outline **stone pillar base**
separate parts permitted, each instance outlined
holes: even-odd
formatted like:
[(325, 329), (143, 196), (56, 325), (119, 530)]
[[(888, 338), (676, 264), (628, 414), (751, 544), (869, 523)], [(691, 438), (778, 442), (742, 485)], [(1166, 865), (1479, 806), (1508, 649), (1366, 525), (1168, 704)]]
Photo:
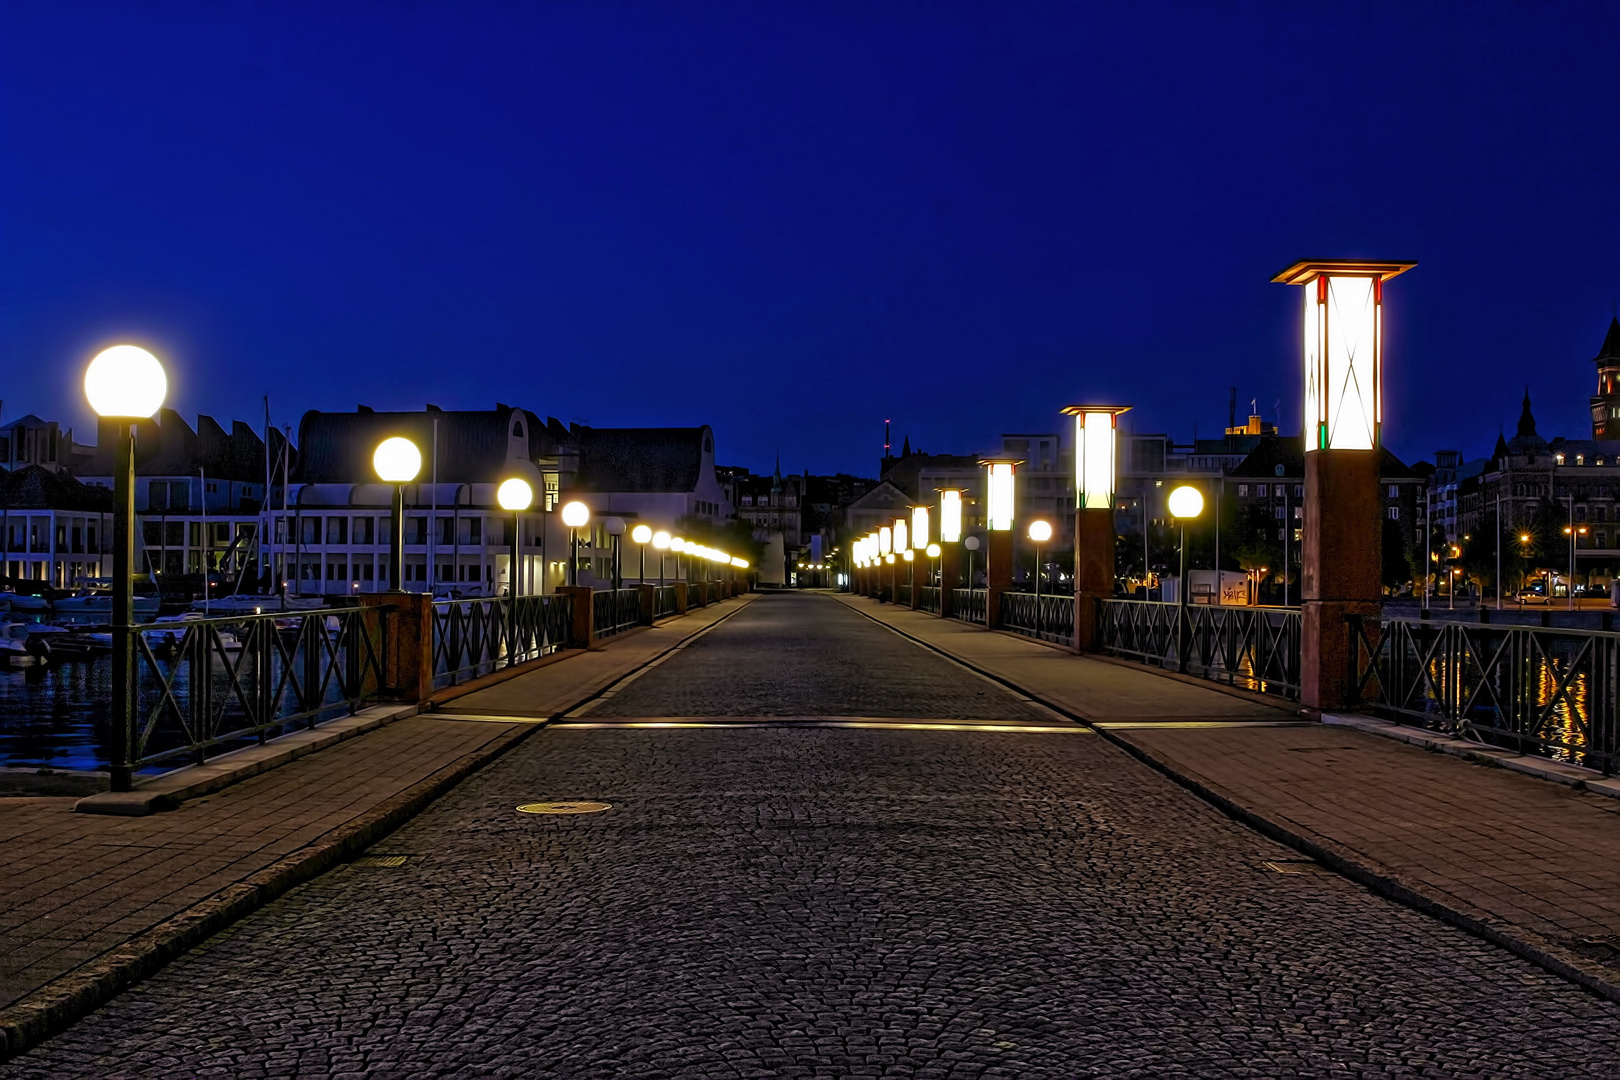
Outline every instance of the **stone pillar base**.
[(569, 646), (577, 648), (595, 648), (593, 590), (588, 587), (566, 586), (556, 589), (558, 595), (568, 596), (572, 598), (572, 617)]
[(1352, 637), (1345, 616), (1360, 615), (1368, 628), (1380, 627), (1382, 605), (1376, 602), (1306, 600), (1302, 607), (1300, 697), (1302, 706), (1310, 715), (1352, 707), (1356, 702), (1351, 690)]
[(433, 687), (432, 630), (432, 598), (430, 594), (385, 592), (359, 595), (360, 607), (391, 609), (379, 615), (389, 623), (383, 635), (385, 646), (382, 651), (384, 686), (380, 688), (390, 700), (408, 703), (421, 702), (431, 695)]

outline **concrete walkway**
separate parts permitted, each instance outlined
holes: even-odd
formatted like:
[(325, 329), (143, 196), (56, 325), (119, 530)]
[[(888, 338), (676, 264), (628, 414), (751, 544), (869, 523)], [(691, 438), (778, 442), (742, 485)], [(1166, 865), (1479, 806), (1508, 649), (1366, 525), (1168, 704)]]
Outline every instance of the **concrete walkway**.
[(851, 596), (839, 597), (848, 606), (1097, 728), (1128, 750), (1240, 818), (1370, 887), (1497, 942), (1613, 1000), (1620, 1000), (1620, 800), (1500, 769), (1488, 768), (1346, 727), (1298, 722), (1292, 705), (1182, 681), (1143, 667), (1072, 654), (1032, 640)]
[(161, 813), (137, 818), (74, 813), (75, 798), (0, 798), (0, 1011), (0, 1060), (34, 1042), (263, 903), (359, 852), (406, 821), (437, 796), (551, 719), (589, 700), (625, 676), (750, 602), (746, 596), (630, 633), (445, 703), (445, 711), (401, 719)]

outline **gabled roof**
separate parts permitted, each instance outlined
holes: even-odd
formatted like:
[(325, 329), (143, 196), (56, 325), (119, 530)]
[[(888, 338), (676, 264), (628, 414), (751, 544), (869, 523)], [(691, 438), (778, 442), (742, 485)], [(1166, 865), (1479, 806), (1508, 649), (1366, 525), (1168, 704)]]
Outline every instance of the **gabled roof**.
[[(1299, 437), (1262, 436), (1260, 444), (1240, 463), (1226, 474), (1231, 477), (1259, 480), (1280, 476), (1292, 479), (1304, 478), (1305, 470), (1303, 440)], [(1386, 447), (1381, 447), (1380, 480), (1415, 479), (1420, 475), (1401, 461)], [(1279, 464), (1283, 471), (1277, 472)]]
[(658, 492), (692, 492), (698, 488), (705, 451), (712, 453), (712, 431), (706, 426), (690, 428), (594, 428), (581, 426), (573, 429), (572, 438), (580, 453), (576, 485), (582, 490), (607, 493)]
[(40, 510), (47, 509), (92, 512), (113, 512), (113, 494), (111, 490), (85, 484), (74, 478), (37, 465), (0, 473), (0, 506), (8, 510)]
[[(412, 440), (421, 452), (423, 464), (418, 483), (433, 482), (435, 437), (437, 441), (438, 482), (445, 483), (492, 483), (499, 479), (508, 460), (511, 435), (507, 425), (514, 414), (509, 408), (479, 411), (374, 412), (368, 409), (351, 413), (306, 412), (299, 426), (298, 463), (292, 480), (304, 483), (369, 483), (377, 481), (371, 460), (377, 445), (386, 437), (403, 436)], [(532, 457), (545, 438), (545, 427), (535, 414), (519, 409)]]

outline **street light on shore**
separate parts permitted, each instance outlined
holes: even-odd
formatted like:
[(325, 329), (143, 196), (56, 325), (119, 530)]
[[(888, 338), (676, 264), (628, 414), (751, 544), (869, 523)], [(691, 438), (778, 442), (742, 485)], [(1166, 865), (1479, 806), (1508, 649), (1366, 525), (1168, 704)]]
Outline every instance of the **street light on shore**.
[(1185, 674), (1188, 669), (1188, 647), (1190, 638), (1188, 565), (1186, 534), (1186, 521), (1201, 514), (1204, 502), (1202, 494), (1197, 488), (1183, 484), (1171, 491), (1168, 501), (1168, 509), (1180, 526), (1180, 575), (1178, 582), (1178, 671)]
[(131, 746), (135, 684), (133, 612), (134, 516), (134, 420), (148, 418), (160, 408), (166, 396), (167, 380), (163, 365), (150, 353), (134, 345), (119, 345), (100, 352), (87, 366), (83, 384), (87, 400), (99, 417), (119, 421), (114, 427), (114, 487), (113, 602), (112, 723), (110, 785), (113, 791), (132, 790)]
[(665, 553), (671, 545), (671, 536), (667, 531), (659, 530), (653, 533), (651, 541), (655, 549), (659, 552), (660, 588), (665, 585)]
[(1041, 545), (1051, 539), (1052, 527), (1047, 521), (1037, 519), (1028, 525), (1027, 534), (1033, 545), (1035, 554), (1034, 573), (1035, 614), (1034, 619), (1036, 636), (1039, 637), (1041, 628), (1040, 603), (1041, 591)]
[(651, 541), (653, 534), (651, 528), (644, 524), (638, 524), (631, 530), (631, 538), (638, 546), (639, 561), (638, 580), (638, 586), (645, 583), (645, 551), (647, 543)]
[(390, 580), (393, 592), (403, 592), (403, 485), (415, 479), (421, 469), (421, 455), (419, 449), (407, 438), (395, 436), (383, 440), (374, 451), (373, 467), (380, 479), (393, 485), (393, 524), (390, 537)]
[(590, 510), (586, 504), (576, 500), (564, 505), (561, 512), (563, 523), (570, 528), (570, 551), (569, 586), (577, 586), (577, 530), (587, 524), (590, 519)]
[(502, 482), (497, 491), (497, 501), (501, 508), (513, 512), (513, 529), (511, 543), (509, 578), (509, 596), (515, 599), (518, 594), (520, 547), (520, 514), (532, 505), (533, 490), (530, 484), (522, 478), (512, 477)]

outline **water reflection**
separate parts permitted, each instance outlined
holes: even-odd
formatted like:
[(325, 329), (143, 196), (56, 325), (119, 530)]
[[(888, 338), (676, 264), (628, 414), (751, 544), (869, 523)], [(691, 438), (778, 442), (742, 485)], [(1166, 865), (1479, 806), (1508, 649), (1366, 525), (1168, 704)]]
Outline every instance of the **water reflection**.
[(106, 768), (109, 762), (111, 658), (104, 656), (86, 662), (20, 668), (0, 668), (0, 766), (40, 768), (97, 770)]

